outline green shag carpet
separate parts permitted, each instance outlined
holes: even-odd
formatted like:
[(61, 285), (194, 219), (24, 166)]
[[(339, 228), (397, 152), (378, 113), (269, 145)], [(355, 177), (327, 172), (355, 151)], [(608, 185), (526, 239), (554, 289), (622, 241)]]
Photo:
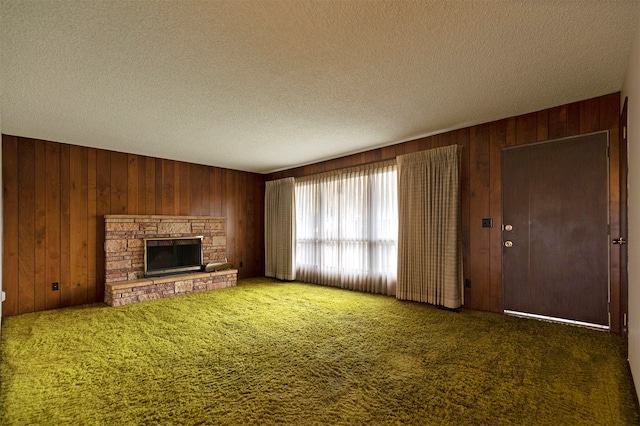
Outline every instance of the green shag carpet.
[(0, 380), (0, 424), (15, 425), (285, 424), (290, 425), (376, 424), (531, 425), (621, 425), (640, 424), (620, 336), (574, 327), (467, 310), (457, 313), (392, 298), (300, 283), (282, 283), (267, 279), (243, 280), (235, 287), (115, 308), (97, 304), (5, 318), (2, 329)]

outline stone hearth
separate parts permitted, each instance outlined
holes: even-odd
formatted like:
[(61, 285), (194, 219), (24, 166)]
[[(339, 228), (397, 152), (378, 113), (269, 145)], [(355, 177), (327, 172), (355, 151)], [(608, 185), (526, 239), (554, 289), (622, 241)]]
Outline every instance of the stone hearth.
[(105, 303), (111, 306), (117, 306), (157, 299), (228, 287), (236, 285), (238, 271), (233, 269), (209, 273), (205, 272), (165, 276), (105, 284)]

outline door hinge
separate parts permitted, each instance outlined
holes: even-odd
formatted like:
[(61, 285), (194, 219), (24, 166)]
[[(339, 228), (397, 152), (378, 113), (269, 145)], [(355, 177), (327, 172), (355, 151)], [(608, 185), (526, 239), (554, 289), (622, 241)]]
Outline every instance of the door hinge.
[(623, 326), (626, 327), (627, 325), (627, 313), (624, 313), (623, 316)]
[(623, 126), (623, 139), (626, 139), (626, 126)]

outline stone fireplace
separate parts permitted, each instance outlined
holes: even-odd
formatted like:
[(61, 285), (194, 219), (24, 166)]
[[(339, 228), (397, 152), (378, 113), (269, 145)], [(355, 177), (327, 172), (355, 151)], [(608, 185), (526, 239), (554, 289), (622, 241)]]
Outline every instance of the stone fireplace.
[(237, 269), (214, 272), (203, 272), (195, 271), (176, 274), (163, 276), (159, 275), (145, 277), (145, 240), (190, 240), (201, 237), (202, 264), (226, 261), (226, 217), (192, 216), (125, 215), (105, 215), (105, 303), (114, 306), (231, 286), (235, 285), (237, 280)]

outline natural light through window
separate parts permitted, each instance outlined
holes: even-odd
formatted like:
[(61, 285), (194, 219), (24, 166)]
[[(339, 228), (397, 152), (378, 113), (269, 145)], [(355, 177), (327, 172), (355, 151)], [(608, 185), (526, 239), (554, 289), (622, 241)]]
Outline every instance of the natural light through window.
[(397, 179), (396, 166), (388, 164), (383, 166), (356, 169), (345, 172), (324, 174), (296, 181), (296, 230), (297, 236), (296, 259), (296, 276), (301, 280), (364, 291), (388, 294), (394, 294), (397, 271), (397, 240), (398, 230)]

